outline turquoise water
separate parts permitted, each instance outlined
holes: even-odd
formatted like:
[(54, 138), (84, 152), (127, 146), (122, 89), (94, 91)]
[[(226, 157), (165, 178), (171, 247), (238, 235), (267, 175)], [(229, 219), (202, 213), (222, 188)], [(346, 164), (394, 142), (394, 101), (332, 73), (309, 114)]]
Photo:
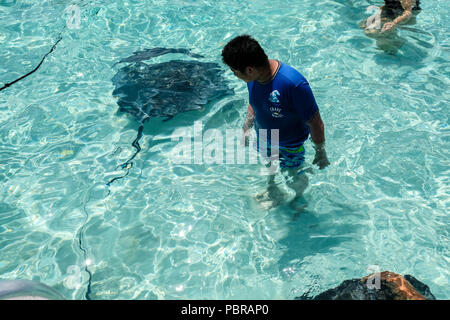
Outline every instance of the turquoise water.
[[(290, 299), (308, 292), (311, 296), (341, 283), (344, 279), (361, 278), (377, 269), (412, 275), (428, 285), (437, 299), (449, 299), (450, 260), (449, 247), (449, 74), (449, 0), (422, 1), (422, 10), (415, 25), (397, 31), (401, 45), (394, 54), (382, 50), (358, 28), (358, 22), (369, 16), (364, 9), (381, 1), (254, 0), (250, 1), (118, 1), (62, 1), (0, 0), (0, 87), (33, 69), (61, 35), (61, 40), (36, 73), (0, 92), (0, 279), (35, 279), (55, 288), (69, 299)], [(111, 79), (118, 69), (114, 63), (138, 50), (152, 47), (189, 48), (205, 56), (204, 61), (220, 62), (221, 48), (234, 36), (247, 32), (259, 40), (269, 56), (296, 67), (309, 80), (325, 122), (328, 156), (332, 164), (322, 172), (314, 168), (304, 195), (307, 210), (298, 215), (285, 205), (268, 211), (255, 204), (252, 197), (265, 189), (266, 182), (257, 165), (177, 165), (170, 156), (177, 143), (170, 139), (173, 130), (195, 116), (183, 114), (166, 123), (156, 119), (146, 123), (140, 151), (128, 175), (107, 187), (106, 182), (125, 173), (115, 167), (135, 153), (131, 145), (138, 126), (125, 114), (118, 114)], [(248, 102), (246, 85), (223, 68), (236, 94), (209, 105), (204, 111), (194, 113), (206, 129), (215, 128), (222, 132), (242, 126)], [(66, 8), (75, 4), (80, 11), (79, 28), (68, 28)], [(313, 163), (311, 143), (306, 143), (307, 164)]]

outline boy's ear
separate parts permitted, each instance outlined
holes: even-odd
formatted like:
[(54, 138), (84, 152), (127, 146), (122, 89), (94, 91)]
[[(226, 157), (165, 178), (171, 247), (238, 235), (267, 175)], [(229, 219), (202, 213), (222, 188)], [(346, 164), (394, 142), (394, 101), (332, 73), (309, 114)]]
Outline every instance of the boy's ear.
[(249, 66), (248, 65), (245, 69), (247, 75), (251, 75), (254, 71), (254, 68)]

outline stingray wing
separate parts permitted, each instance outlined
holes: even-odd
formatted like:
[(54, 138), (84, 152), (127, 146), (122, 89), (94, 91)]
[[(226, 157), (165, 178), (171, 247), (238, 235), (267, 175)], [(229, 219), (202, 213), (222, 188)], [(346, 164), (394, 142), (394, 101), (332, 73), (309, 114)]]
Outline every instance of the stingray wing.
[(141, 124), (151, 117), (171, 117), (179, 113), (197, 109), (211, 101), (233, 93), (223, 76), (223, 72), (217, 63), (208, 63), (186, 60), (173, 60), (171, 61), (150, 65), (140, 62), (122, 67), (112, 80), (116, 87), (112, 94), (118, 98), (119, 110), (130, 114)]
[(145, 49), (143, 50), (134, 52), (132, 56), (123, 59), (119, 61), (119, 63), (126, 62), (132, 62), (136, 63), (139, 62), (170, 53), (179, 53), (187, 55), (196, 58), (202, 58), (204, 57), (198, 54), (191, 53), (189, 49), (179, 48), (162, 48), (158, 47), (158, 48)]

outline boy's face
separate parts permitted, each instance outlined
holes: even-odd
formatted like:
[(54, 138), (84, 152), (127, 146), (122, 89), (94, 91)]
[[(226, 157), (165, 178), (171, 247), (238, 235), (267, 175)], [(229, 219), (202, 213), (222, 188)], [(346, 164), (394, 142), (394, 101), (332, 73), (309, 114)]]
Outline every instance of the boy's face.
[(250, 82), (255, 80), (253, 79), (252, 75), (253, 71), (251, 67), (247, 67), (245, 71), (245, 73), (243, 73), (240, 71), (231, 67), (230, 66), (230, 70), (233, 72), (235, 76), (242, 80), (246, 82)]

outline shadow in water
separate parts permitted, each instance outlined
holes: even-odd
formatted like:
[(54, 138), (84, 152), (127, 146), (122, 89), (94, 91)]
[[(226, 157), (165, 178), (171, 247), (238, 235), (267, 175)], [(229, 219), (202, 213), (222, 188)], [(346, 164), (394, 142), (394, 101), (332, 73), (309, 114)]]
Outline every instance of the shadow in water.
[[(245, 105), (243, 100), (228, 98), (214, 101), (197, 110), (193, 110), (179, 114), (169, 120), (165, 120), (161, 118), (151, 118), (139, 128), (136, 140), (129, 146), (136, 149), (131, 159), (124, 163), (117, 166), (116, 170), (120, 168), (124, 171), (123, 175), (112, 178), (106, 185), (109, 186), (116, 181), (126, 177), (133, 165), (133, 160), (143, 148), (147, 151), (156, 145), (171, 142), (174, 137), (181, 141), (180, 133), (174, 132), (178, 128), (184, 128), (190, 136), (192, 144), (194, 137), (194, 122), (201, 121), (202, 128), (201, 134), (204, 134), (207, 129), (217, 129), (225, 124), (224, 135), (226, 129), (237, 129), (236, 124), (239, 120), (239, 108)], [(123, 131), (136, 130), (136, 122), (130, 119)], [(126, 151), (125, 148), (118, 147), (115, 152), (110, 155), (116, 158), (120, 156), (121, 151)], [(141, 145), (137, 142), (143, 136), (149, 137), (145, 145)], [(145, 155), (145, 158), (155, 155), (151, 152)]]
[[(152, 139), (149, 146), (145, 146), (146, 149), (158, 144), (170, 141), (174, 133), (177, 128), (186, 128), (192, 131), (191, 134), (193, 134), (193, 126), (196, 121), (201, 121), (203, 132), (209, 129), (218, 129), (221, 127), (225, 126), (224, 130), (227, 129), (236, 129), (240, 127), (231, 126), (229, 127), (226, 125), (232, 125), (239, 119), (239, 109), (246, 105), (243, 100), (235, 99), (225, 99), (227, 100), (215, 101), (199, 110), (194, 110), (180, 114), (166, 121), (166, 120), (159, 118), (151, 118), (144, 126), (143, 131), (143, 135), (153, 137), (158, 136), (158, 139), (154, 140)], [(124, 131), (131, 130), (129, 129), (136, 130), (136, 123), (131, 118), (129, 123), (125, 126)], [(217, 107), (212, 105), (216, 104), (216, 103), (220, 105)], [(225, 135), (225, 130), (222, 134)]]
[(279, 210), (279, 214), (287, 216), (291, 220), (288, 224), (288, 231), (285, 237), (278, 241), (279, 245), (285, 249), (284, 253), (279, 260), (279, 269), (281, 273), (286, 268), (290, 268), (302, 263), (302, 260), (306, 257), (314, 255), (327, 253), (334, 248), (338, 247), (345, 242), (354, 240), (354, 235), (358, 233), (361, 226), (356, 223), (352, 223), (349, 217), (358, 215), (355, 208), (348, 205), (339, 203), (329, 200), (328, 212), (319, 213), (309, 209), (299, 213), (286, 207)]

